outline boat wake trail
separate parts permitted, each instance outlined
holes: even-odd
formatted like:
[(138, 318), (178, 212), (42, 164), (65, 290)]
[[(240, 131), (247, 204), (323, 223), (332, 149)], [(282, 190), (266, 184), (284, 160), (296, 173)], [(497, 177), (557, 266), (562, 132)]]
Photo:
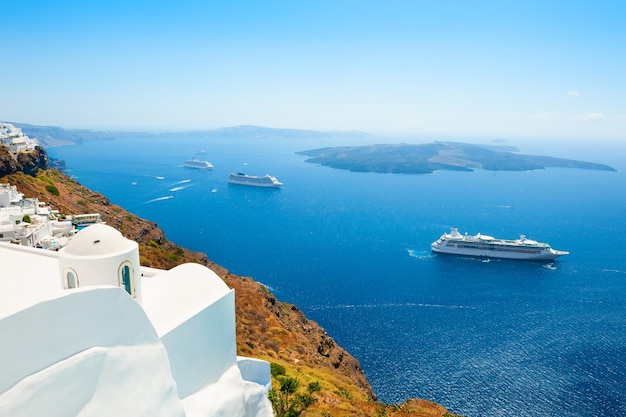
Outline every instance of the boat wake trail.
[(419, 251), (411, 249), (407, 249), (408, 255), (411, 257), (421, 260), (426, 260), (434, 257), (435, 256), (432, 252), (426, 251)]
[(166, 196), (157, 198), (150, 200), (147, 201), (141, 204), (148, 204), (160, 201), (167, 200), (175, 197), (173, 196), (169, 195), (171, 196)]
[(347, 309), (364, 309), (387, 308), (432, 308), (455, 309), (473, 309), (476, 307), (457, 305), (447, 305), (423, 303), (386, 303), (382, 304), (343, 304), (335, 305), (313, 306), (311, 310), (324, 310)]
[(195, 184), (191, 184), (191, 179), (183, 179), (185, 180), (178, 181), (171, 184), (171, 186), (175, 186), (174, 187), (169, 189), (170, 192), (174, 192), (182, 190), (189, 187), (191, 187)]
[(626, 274), (626, 271), (624, 271), (616, 269), (602, 269), (602, 272), (609, 273), (615, 273), (622, 274)]
[(171, 192), (173, 192), (182, 190), (186, 188), (188, 188), (188, 186), (177, 186), (179, 187), (175, 187), (168, 190)]

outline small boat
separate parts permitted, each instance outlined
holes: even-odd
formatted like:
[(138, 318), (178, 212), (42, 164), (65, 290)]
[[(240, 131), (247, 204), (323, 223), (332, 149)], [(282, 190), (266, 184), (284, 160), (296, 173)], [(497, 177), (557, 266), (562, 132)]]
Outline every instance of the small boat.
[(260, 187), (275, 188), (280, 188), (283, 184), (274, 177), (269, 175), (261, 176), (255, 176), (249, 175), (242, 173), (231, 173), (228, 178), (228, 183), (233, 184), (255, 186)]
[(184, 166), (190, 168), (206, 170), (210, 170), (213, 169), (213, 164), (210, 162), (202, 160), (199, 160), (194, 157), (193, 158), (184, 162)]

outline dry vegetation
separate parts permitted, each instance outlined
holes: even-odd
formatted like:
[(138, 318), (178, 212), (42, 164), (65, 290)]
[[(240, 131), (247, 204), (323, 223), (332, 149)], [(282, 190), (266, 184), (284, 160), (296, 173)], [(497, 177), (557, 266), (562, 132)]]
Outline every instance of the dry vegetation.
[(142, 265), (158, 268), (169, 269), (181, 263), (196, 262), (207, 266), (217, 273), (230, 287), (235, 289), (236, 303), (238, 354), (267, 360), (284, 366), (289, 376), (295, 377), (305, 386), (310, 382), (319, 381), (323, 390), (316, 394), (319, 401), (303, 413), (304, 416), (336, 417), (347, 416), (386, 416), (390, 417), (419, 416), (427, 417), (454, 416), (443, 407), (425, 400), (411, 400), (399, 405), (388, 405), (378, 402), (357, 360), (335, 343), (333, 339), (316, 323), (307, 319), (294, 305), (278, 301), (266, 288), (251, 279), (230, 274), (228, 270), (209, 261), (206, 255), (179, 247), (166, 239), (163, 231), (158, 228), (156, 223), (144, 220), (112, 203), (104, 196), (86, 188), (71, 178), (53, 169), (40, 170), (36, 178), (19, 172), (0, 178), (0, 182), (15, 185), (27, 197), (35, 197), (65, 214), (99, 213), (107, 224), (119, 230), (127, 237), (139, 242)]

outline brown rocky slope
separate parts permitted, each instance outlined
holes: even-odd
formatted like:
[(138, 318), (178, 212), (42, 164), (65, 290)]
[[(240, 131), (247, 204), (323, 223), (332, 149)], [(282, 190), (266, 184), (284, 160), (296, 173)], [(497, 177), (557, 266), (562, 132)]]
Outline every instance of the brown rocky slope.
[(140, 247), (141, 265), (167, 269), (186, 262), (196, 262), (207, 266), (217, 273), (235, 291), (237, 323), (238, 354), (264, 359), (282, 365), (290, 376), (294, 376), (305, 386), (310, 382), (319, 381), (323, 390), (317, 394), (318, 401), (303, 413), (304, 416), (454, 416), (443, 407), (425, 400), (411, 400), (399, 405), (388, 405), (378, 402), (357, 360), (341, 347), (316, 323), (308, 319), (296, 306), (279, 301), (263, 286), (249, 278), (233, 275), (226, 269), (210, 261), (205, 254), (195, 252), (182, 248), (167, 240), (162, 230), (153, 222), (142, 219), (118, 206), (113, 204), (104, 196), (90, 190), (71, 178), (53, 169), (39, 169), (35, 175), (27, 175), (20, 171), (0, 177), (0, 183), (9, 183), (16, 186), (27, 197), (36, 197), (65, 214), (100, 213), (104, 222), (121, 231), (125, 236), (138, 242)]

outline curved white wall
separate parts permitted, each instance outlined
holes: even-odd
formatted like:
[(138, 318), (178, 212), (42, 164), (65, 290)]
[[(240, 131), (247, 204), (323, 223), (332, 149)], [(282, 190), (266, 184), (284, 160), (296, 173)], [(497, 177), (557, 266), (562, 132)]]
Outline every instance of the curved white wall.
[(244, 415), (248, 417), (257, 416), (273, 416), (273, 412), (271, 404), (268, 397), (268, 391), (272, 388), (271, 377), (270, 363), (266, 361), (253, 358), (242, 357), (240, 355), (237, 359), (237, 365), (244, 381), (245, 403)]
[(122, 415), (115, 410), (137, 411), (132, 415), (183, 416), (184, 412), (173, 381), (166, 352), (152, 325), (139, 305), (119, 287), (102, 287), (67, 291), (62, 297), (45, 301), (0, 320), (0, 333), (3, 337), (0, 350), (0, 416), (37, 415), (55, 416), (70, 415), (91, 416), (102, 415)]
[(231, 291), (185, 322), (161, 337), (169, 356), (173, 376), (177, 383), (180, 398), (183, 398), (201, 389), (205, 386), (218, 381), (225, 371), (236, 364), (236, 348), (234, 292)]

